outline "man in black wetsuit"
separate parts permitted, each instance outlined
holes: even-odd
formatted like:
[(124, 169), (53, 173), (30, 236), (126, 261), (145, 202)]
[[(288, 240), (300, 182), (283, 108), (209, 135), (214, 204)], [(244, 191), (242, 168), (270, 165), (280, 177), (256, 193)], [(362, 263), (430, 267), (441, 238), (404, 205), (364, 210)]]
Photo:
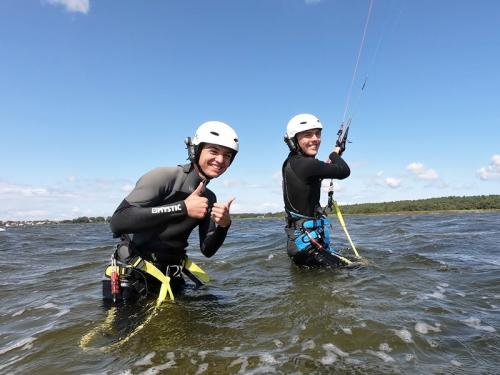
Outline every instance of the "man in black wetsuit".
[(290, 152), (282, 167), (283, 183), (283, 193), (287, 223), (285, 229), (288, 237), (287, 252), (295, 264), (302, 266), (337, 266), (343, 264), (329, 245), (329, 223), (320, 206), (320, 195), (322, 179), (344, 179), (350, 175), (350, 169), (340, 155), (343, 150), (337, 146), (329, 156), (329, 163), (320, 161), (316, 157), (321, 141), (322, 124), (318, 118), (310, 114), (300, 114), (295, 116), (288, 122), (285, 141), (290, 149)]
[[(216, 121), (209, 121), (199, 126), (193, 139), (186, 139), (190, 163), (182, 166), (157, 168), (147, 173), (139, 179), (135, 187), (121, 203), (111, 217), (111, 229), (116, 237), (120, 236), (125, 243), (123, 248), (119, 246), (115, 254), (116, 259), (123, 267), (125, 275), (120, 278), (120, 284), (111, 292), (109, 279), (104, 285), (103, 292), (105, 299), (136, 299), (158, 288), (164, 275), (170, 277), (173, 289), (184, 284), (181, 272), (185, 271), (187, 239), (195, 227), (199, 228), (200, 249), (203, 255), (210, 257), (215, 254), (224, 241), (231, 223), (229, 211), (232, 200), (225, 203), (218, 203), (215, 194), (205, 186), (213, 178), (217, 178), (225, 172), (232, 162), (239, 148), (238, 137), (234, 130), (226, 124)], [(154, 266), (163, 274), (158, 277), (149, 271)]]

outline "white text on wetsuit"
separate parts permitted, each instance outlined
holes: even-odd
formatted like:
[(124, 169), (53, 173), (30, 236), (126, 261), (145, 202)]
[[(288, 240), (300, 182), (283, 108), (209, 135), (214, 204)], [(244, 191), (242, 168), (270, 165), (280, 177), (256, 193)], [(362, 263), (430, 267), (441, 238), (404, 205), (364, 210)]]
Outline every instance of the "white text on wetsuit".
[(176, 205), (157, 207), (152, 207), (152, 212), (153, 214), (162, 213), (179, 212), (183, 210), (182, 209), (181, 204), (176, 204)]

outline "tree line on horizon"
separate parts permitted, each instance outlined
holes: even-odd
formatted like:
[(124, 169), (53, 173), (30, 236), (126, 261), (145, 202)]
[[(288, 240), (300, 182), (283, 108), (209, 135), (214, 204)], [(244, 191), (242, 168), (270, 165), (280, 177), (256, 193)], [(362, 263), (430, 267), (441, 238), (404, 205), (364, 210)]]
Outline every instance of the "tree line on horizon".
[[(341, 207), (342, 213), (346, 215), (353, 214), (377, 214), (407, 212), (424, 212), (447, 211), (486, 210), (500, 210), (500, 195), (481, 195), (477, 196), (450, 196), (446, 197), (412, 200), (405, 200), (389, 202), (373, 203), (367, 203), (344, 205)], [(56, 222), (63, 224), (110, 223), (111, 216), (105, 217), (101, 216), (95, 217), (82, 216), (74, 219), (58, 221)], [(236, 213), (230, 215), (235, 219), (250, 218), (283, 218), (285, 215), (285, 211), (270, 213)]]
[[(412, 200), (405, 200), (389, 202), (373, 203), (367, 203), (344, 205), (341, 208), (342, 213), (347, 215), (352, 214), (377, 214), (407, 212), (422, 212), (445, 211), (487, 210), (496, 210), (500, 209), (500, 195), (480, 195), (478, 196), (452, 196), (435, 198)], [(285, 213), (283, 211), (274, 213), (254, 213), (232, 214), (230, 215), (235, 218), (259, 218), (284, 217)]]

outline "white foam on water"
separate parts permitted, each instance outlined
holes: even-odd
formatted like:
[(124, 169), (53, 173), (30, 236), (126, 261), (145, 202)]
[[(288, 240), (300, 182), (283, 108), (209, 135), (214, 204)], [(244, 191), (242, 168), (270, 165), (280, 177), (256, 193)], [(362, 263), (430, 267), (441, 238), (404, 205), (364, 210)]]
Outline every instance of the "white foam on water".
[(224, 346), (223, 351), (230, 351), (231, 349), (231, 347), (225, 347)]
[(268, 353), (260, 355), (260, 361), (264, 364), (271, 365), (275, 365), (279, 363), (271, 354)]
[(134, 366), (143, 366), (152, 365), (152, 360), (156, 354), (156, 352), (152, 351), (154, 352), (149, 353), (142, 358), (138, 360), (134, 363)]
[(367, 326), (366, 322), (361, 322), (360, 325), (362, 328), (366, 328)]
[(411, 332), (410, 332), (406, 329), (403, 329), (399, 330), (394, 330), (395, 334), (405, 342), (408, 343), (412, 343), (413, 341)]
[(414, 360), (415, 360), (415, 355), (413, 354), (405, 354), (405, 360), (408, 362)]
[(381, 343), (379, 346), (379, 350), (382, 351), (386, 352), (390, 352), (392, 351), (392, 347), (391, 349), (388, 343)]
[(424, 322), (417, 322), (415, 325), (415, 330), (420, 333), (422, 334), (426, 334), (432, 331), (433, 332), (441, 332), (440, 325), (438, 322), (435, 327)]
[(164, 370), (169, 369), (175, 366), (176, 365), (175, 361), (170, 361), (164, 364), (152, 367), (141, 373), (139, 374), (142, 375), (154, 375), (159, 374)]
[(204, 363), (199, 365), (197, 370), (195, 374), (195, 375), (199, 375), (203, 373), (208, 370), (209, 365), (208, 363)]
[(462, 366), (462, 363), (456, 360), (451, 360), (450, 362), (453, 366), (460, 367)]
[(41, 309), (46, 309), (57, 308), (57, 306), (53, 303), (48, 302), (50, 303), (45, 303), (44, 305), (36, 307), (36, 308)]
[(274, 258), (274, 254), (270, 254), (267, 259), (267, 261), (269, 261), (273, 259)]
[(341, 357), (346, 357), (350, 354), (343, 351), (332, 343), (326, 343), (328, 344), (323, 344), (323, 349), (328, 352), (332, 352)]
[(306, 350), (310, 350), (315, 348), (316, 345), (314, 341), (312, 340), (306, 340), (302, 345), (302, 351)]
[(170, 361), (176, 360), (175, 359), (175, 353), (173, 352), (169, 352), (166, 354), (166, 358)]
[(239, 373), (245, 373), (246, 369), (248, 366), (248, 359), (245, 357), (241, 357), (231, 362), (228, 367), (230, 368), (239, 364), (241, 364), (240, 368)]
[(445, 288), (449, 287), (449, 284), (447, 283), (439, 283), (438, 285)]
[(352, 335), (352, 331), (351, 328), (342, 328), (342, 331), (346, 334)]
[(446, 298), (445, 297), (443, 293), (438, 291), (435, 291), (431, 294), (428, 293), (424, 295), (424, 299), (431, 298), (442, 299)]
[(291, 341), (291, 343), (297, 343), (300, 339), (301, 338), (297, 335), (293, 335), (295, 336), (292, 336)]
[(481, 325), (481, 320), (477, 318), (473, 317), (461, 321), (464, 323), (468, 326), (478, 330), (480, 330), (488, 332), (496, 332), (496, 330), (494, 327), (487, 325)]
[(334, 353), (330, 352), (326, 352), (328, 353), (320, 359), (320, 362), (324, 365), (330, 365), (337, 361), (337, 357)]
[(118, 373), (118, 375), (131, 375), (133, 374), (131, 370), (129, 369), (125, 370), (122, 370), (124, 371)]
[(0, 348), (0, 355), (4, 354), (8, 352), (17, 348), (22, 348), (31, 343), (35, 341), (37, 339), (34, 337), (27, 337), (29, 338), (22, 339), (15, 342), (10, 345)]
[(281, 340), (276, 339), (274, 340), (273, 341), (273, 342), (277, 348), (282, 348), (283, 346), (283, 342), (279, 341)]
[(490, 307), (494, 309), (497, 309), (498, 307), (499, 306), (490, 303)]
[(437, 288), (439, 291), (439, 292), (443, 293), (447, 290), (446, 289), (438, 285)]
[(362, 363), (362, 361), (361, 360), (350, 357), (348, 358), (346, 358), (345, 361), (347, 364), (356, 365), (361, 365)]
[(199, 350), (198, 355), (201, 359), (201, 360), (205, 360), (206, 356), (206, 355), (210, 353), (211, 352), (206, 350), (204, 351), (200, 351)]
[(300, 327), (301, 330), (306, 330), (306, 325), (304, 324), (303, 323)]
[(456, 292), (456, 296), (457, 295), (461, 297), (465, 297), (467, 295), (463, 292)]
[(24, 309), (22, 309), (12, 314), (11, 316), (14, 317), (21, 315), (27, 310)]
[(433, 339), (428, 339), (430, 338), (426, 339), (428, 344), (429, 344), (429, 346), (433, 348), (437, 348), (439, 345), (437, 341)]
[(381, 359), (385, 362), (394, 362), (395, 360), (391, 356), (384, 352), (368, 350), (366, 350), (367, 353), (375, 356)]
[(406, 291), (400, 291), (400, 295), (404, 295), (403, 296), (408, 294), (408, 292)]

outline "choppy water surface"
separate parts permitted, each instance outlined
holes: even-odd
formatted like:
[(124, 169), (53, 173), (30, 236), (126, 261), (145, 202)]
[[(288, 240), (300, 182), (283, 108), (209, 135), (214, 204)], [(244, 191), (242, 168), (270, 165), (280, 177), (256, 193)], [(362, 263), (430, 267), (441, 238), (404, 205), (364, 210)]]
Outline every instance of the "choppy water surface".
[[(282, 220), (244, 220), (234, 222), (223, 248), (211, 259), (202, 258), (195, 245), (197, 236), (193, 236), (189, 253), (212, 277), (211, 285), (197, 290), (189, 289), (173, 302), (167, 302), (158, 310), (121, 310), (109, 324), (107, 333), (98, 332), (91, 346), (84, 350), (80, 346), (81, 337), (104, 326), (109, 313), (101, 304), (101, 274), (115, 244), (106, 225), (57, 225), (6, 229), (0, 232), (0, 298), (0, 373), (11, 374), (119, 373), (129, 374), (184, 373), (194, 374), (249, 373), (347, 373), (496, 374), (500, 363), (500, 213), (470, 213), (347, 217), (348, 227), (360, 253), (369, 263), (359, 269), (301, 270), (291, 265), (286, 255)], [(142, 323), (142, 327), (125, 342), (102, 351), (96, 347), (110, 345)], [(348, 245), (337, 224), (332, 233), (332, 242), (341, 247)]]

